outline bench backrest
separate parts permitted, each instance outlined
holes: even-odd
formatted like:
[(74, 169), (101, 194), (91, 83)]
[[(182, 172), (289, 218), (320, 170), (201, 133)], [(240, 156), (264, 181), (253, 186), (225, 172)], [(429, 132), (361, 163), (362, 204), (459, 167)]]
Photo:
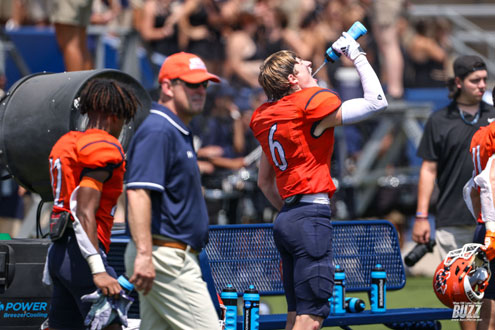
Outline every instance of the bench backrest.
[[(227, 284), (232, 284), (240, 295), (251, 283), (257, 288), (261, 295), (280, 295), (284, 294), (281, 276), (280, 257), (274, 243), (272, 231), (273, 224), (254, 224), (252, 225), (242, 225), (210, 226), (209, 237), (209, 243), (201, 254), (200, 259), (203, 276), (209, 287), (210, 293), (215, 291), (219, 294)], [(387, 290), (396, 290), (401, 288), (405, 285), (406, 279), (396, 229), (390, 222), (383, 220), (374, 220), (364, 221), (333, 221), (334, 232), (332, 246), (334, 253), (334, 263), (342, 266), (346, 274), (346, 291), (369, 291), (371, 281), (370, 277), (372, 268), (378, 263), (384, 266), (387, 273)], [(108, 261), (118, 274), (125, 273), (124, 258), (124, 253), (129, 237), (125, 235), (124, 230), (112, 231), (112, 242), (108, 256)], [(139, 317), (139, 307), (137, 294), (134, 290), (132, 295), (136, 300), (129, 312), (129, 317)], [(212, 295), (215, 305), (218, 305), (216, 297)]]
[[(212, 274), (203, 274), (212, 277), (216, 292), (220, 293), (227, 284), (232, 284), (240, 294), (252, 283), (262, 295), (274, 295), (283, 294), (280, 257), (274, 242), (272, 232), (273, 224), (254, 224), (245, 225), (210, 226), (209, 241), (202, 257), (207, 257), (207, 263), (202, 261), (202, 269), (204, 273), (210, 270)], [(334, 232), (332, 244), (334, 256), (334, 264), (343, 266), (346, 276), (346, 291), (366, 291), (370, 289), (372, 268), (378, 263), (385, 267), (387, 274), (387, 290), (396, 290), (402, 288), (405, 284), (406, 279), (396, 229), (390, 222), (383, 220), (372, 220), (368, 221), (333, 221)]]

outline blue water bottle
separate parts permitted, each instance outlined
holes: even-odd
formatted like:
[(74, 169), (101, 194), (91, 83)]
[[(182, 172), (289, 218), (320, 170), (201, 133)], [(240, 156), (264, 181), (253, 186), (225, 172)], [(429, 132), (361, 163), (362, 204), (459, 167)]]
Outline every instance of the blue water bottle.
[[(356, 21), (347, 32), (352, 38), (356, 40), (367, 33), (367, 29), (365, 28), (363, 24), (358, 21)], [(335, 52), (335, 50), (330, 46), (327, 50), (325, 54), (325, 62), (329, 62), (333, 63), (339, 59), (340, 55), (339, 53)]]
[(244, 302), (243, 315), (243, 330), (259, 330), (259, 309), (260, 297), (258, 291), (251, 284), (248, 289), (244, 293), (243, 298)]
[(225, 326), (224, 330), (236, 330), (237, 322), (237, 303), (238, 295), (235, 288), (229, 283), (221, 292), (221, 298), (226, 309), (225, 316)]
[(386, 311), (386, 272), (381, 264), (376, 264), (371, 273), (371, 298), (370, 296), (371, 304), (371, 313), (380, 313)]
[(330, 302), (330, 313), (333, 315), (340, 315), (345, 314), (346, 310), (345, 309), (345, 273), (340, 265), (336, 265), (335, 268), (333, 293)]
[(346, 307), (346, 311), (351, 313), (355, 313), (362, 312), (365, 308), (365, 302), (359, 298), (353, 297), (346, 297), (345, 299)]
[(134, 288), (134, 286), (129, 280), (126, 275), (123, 274), (118, 277), (118, 282), (124, 291), (127, 296), (130, 296), (131, 292)]

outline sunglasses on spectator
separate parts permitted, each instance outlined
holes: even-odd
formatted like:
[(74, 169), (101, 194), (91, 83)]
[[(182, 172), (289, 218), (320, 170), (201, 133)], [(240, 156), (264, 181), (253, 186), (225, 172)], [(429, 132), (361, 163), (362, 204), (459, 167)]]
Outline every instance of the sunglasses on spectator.
[(181, 82), (188, 88), (193, 89), (197, 89), (201, 87), (201, 86), (206, 89), (208, 85), (209, 81), (208, 80), (198, 83), (189, 83), (184, 81), (180, 79), (175, 79), (174, 82)]

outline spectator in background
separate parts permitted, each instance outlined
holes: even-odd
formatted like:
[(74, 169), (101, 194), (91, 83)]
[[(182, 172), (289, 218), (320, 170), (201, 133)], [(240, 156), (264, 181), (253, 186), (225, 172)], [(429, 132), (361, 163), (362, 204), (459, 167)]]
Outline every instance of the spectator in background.
[(147, 0), (144, 4), (142, 15), (142, 23), (139, 30), (147, 48), (152, 52), (156, 52), (162, 55), (167, 56), (178, 52), (180, 48), (179, 44), (178, 29), (178, 22), (181, 18), (182, 14), (182, 5), (180, 1), (176, 0)]
[[(4, 91), (6, 84), (6, 76), (3, 71), (1, 67), (0, 68), (0, 99), (6, 94), (5, 89)], [(3, 58), (2, 54), (0, 54), (0, 60), (4, 59)]]
[[(202, 183), (205, 188), (227, 190), (215, 198), (209, 198), (207, 204), (210, 222), (214, 224), (224, 221), (231, 223), (236, 223), (238, 202), (240, 194), (234, 186), (227, 186), (229, 177), (238, 170), (245, 166), (243, 155), (245, 144), (245, 129), (239, 107), (234, 103), (235, 91), (226, 81), (222, 81), (219, 85), (213, 86), (209, 94), (212, 100), (209, 112), (206, 118), (197, 118), (203, 123), (202, 128), (198, 133), (201, 143), (201, 148), (198, 152), (198, 158), (208, 162), (214, 166), (214, 170), (210, 173), (204, 173), (202, 177)], [(204, 152), (216, 147), (221, 148), (221, 153), (217, 154)]]
[(90, 24), (95, 25), (105, 25), (107, 26), (115, 20), (122, 12), (122, 4), (119, 2), (122, 0), (93, 0), (92, 8), (92, 12), (90, 20)]
[[(12, 0), (10, 1), (1, 1), (3, 6), (0, 11), (7, 10), (4, 12), (11, 12), (10, 17), (6, 23), (5, 26), (7, 30), (13, 30), (25, 25), (44, 26), (49, 24), (48, 12), (49, 0)], [(10, 9), (4, 6), (10, 4)]]
[(185, 0), (183, 6), (183, 13), (179, 21), (179, 45), (181, 50), (198, 55), (204, 60), (209, 71), (220, 73), (221, 69), (220, 62), (225, 59), (223, 44), (221, 40), (221, 29), (218, 21), (220, 13), (215, 1), (211, 0)]
[(66, 71), (76, 71), (93, 69), (93, 61), (87, 45), (87, 27), (90, 22), (93, 0), (52, 0), (51, 14), (50, 19), (54, 25), (57, 42), (62, 52)]
[(222, 147), (224, 157), (233, 158), (242, 154), (244, 150), (244, 129), (241, 118), (241, 113), (238, 106), (234, 103), (235, 91), (228, 82), (223, 81), (216, 89), (213, 95), (213, 102), (211, 110), (206, 120), (206, 124), (201, 135), (202, 146), (217, 145)]
[(325, 3), (321, 14), (322, 18), (320, 24), (327, 44), (331, 44), (334, 40), (338, 39), (340, 35), (344, 28), (342, 14), (344, 10), (345, 6), (343, 1), (329, 1)]
[(434, 22), (426, 19), (420, 19), (412, 23), (413, 27), (407, 30), (402, 36), (402, 40), (404, 48), (405, 67), (404, 74), (404, 86), (411, 88), (426, 88), (445, 87), (447, 78), (446, 73), (447, 58), (447, 53), (432, 35), (434, 35), (435, 27)]
[(226, 38), (226, 52), (225, 73), (226, 77), (233, 85), (237, 89), (244, 87), (251, 88), (258, 87), (257, 75), (260, 66), (265, 55), (264, 50), (260, 47), (256, 41), (256, 35), (258, 28), (258, 22), (253, 14), (246, 12), (240, 12), (237, 25), (231, 33)]
[(381, 63), (383, 72), (382, 77), (385, 77), (384, 81), (387, 86), (387, 93), (393, 99), (401, 99), (404, 93), (403, 84), (403, 77), (404, 63), (400, 48), (400, 44), (397, 23), (405, 0), (372, 0), (372, 12), (371, 21), (373, 25), (373, 35), (377, 43), (379, 51), (383, 60)]
[[(449, 82), (450, 97), (452, 101), (448, 106), (432, 114), (428, 120), (418, 150), (418, 156), (423, 158), (418, 185), (417, 210), (411, 238), (416, 242), (422, 244), (428, 243), (432, 237), (432, 232), (429, 221), (429, 209), (431, 196), (436, 182), (438, 186), (439, 193), (436, 205), (435, 224), (435, 236), (436, 246), (443, 260), (449, 251), (460, 248), (465, 244), (472, 242), (476, 223), (463, 200), (463, 186), (472, 176), (473, 166), (469, 150), (471, 140), (474, 134), (480, 127), (488, 125), (488, 120), (495, 117), (495, 109), (481, 100), (486, 89), (487, 71), (486, 65), (481, 58), (474, 56), (460, 56), (454, 61), (453, 68), (455, 77)], [(461, 322), (462, 329), (476, 329), (476, 322)]]
[(132, 26), (134, 30), (141, 34), (141, 28), (143, 20), (144, 4), (147, 0), (129, 0), (130, 7), (132, 12)]
[[(302, 18), (299, 28), (296, 30), (288, 30), (286, 34), (287, 42), (297, 54), (306, 54), (306, 56), (300, 55), (304, 58), (309, 58), (316, 65), (324, 64), (327, 40), (326, 32), (322, 23), (322, 17), (321, 8), (318, 8), (313, 11), (309, 12), (306, 16)], [(328, 75), (328, 70), (320, 70), (316, 77), (320, 86), (325, 87), (330, 86), (330, 79)], [(292, 42), (289, 40), (292, 34), (297, 34), (299, 37)]]
[[(27, 192), (24, 188), (17, 185), (17, 183), (12, 179), (8, 179), (0, 182), (0, 233), (7, 233), (12, 237), (16, 237), (22, 224), (22, 221), (24, 217), (24, 208), (23, 195)], [(8, 175), (7, 170), (1, 171), (2, 176)]]

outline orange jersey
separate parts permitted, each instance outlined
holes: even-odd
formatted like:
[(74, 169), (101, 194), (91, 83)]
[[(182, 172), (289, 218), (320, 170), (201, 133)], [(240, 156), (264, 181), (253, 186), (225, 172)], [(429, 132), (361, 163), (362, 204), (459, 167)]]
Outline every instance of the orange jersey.
[(98, 238), (108, 252), (110, 241), (111, 230), (113, 223), (113, 215), (118, 198), (123, 190), (123, 180), (125, 169), (124, 151), (119, 141), (108, 133), (98, 129), (90, 129), (85, 132), (72, 131), (67, 133), (58, 140), (52, 149), (49, 158), (53, 193), (54, 197), (54, 211), (70, 211), (70, 198), (73, 191), (79, 184), (86, 171), (97, 169), (108, 170), (111, 174), (110, 178), (104, 183), (99, 207), (96, 214), (97, 230)]
[[(474, 173), (473, 178), (479, 175), (485, 168), (489, 159), (495, 152), (495, 123), (482, 127), (473, 135), (471, 142), (470, 150), (472, 157), (474, 169)], [(478, 217), (477, 221), (482, 223), (483, 221), (480, 213)]]
[(489, 158), (494, 154), (495, 150), (495, 123), (480, 128), (473, 136), (471, 142), (470, 151), (472, 155), (473, 163), (475, 172), (475, 176), (480, 174), (485, 167)]
[(277, 101), (265, 103), (255, 110), (251, 120), (250, 126), (257, 139), (260, 143), (267, 158), (275, 170), (278, 190), (283, 199), (298, 194), (309, 194), (326, 192), (330, 197), (336, 189), (332, 180), (330, 172), (330, 164), (334, 142), (334, 128), (326, 129), (319, 137), (314, 136), (312, 131), (316, 123), (338, 109), (342, 103), (339, 97), (331, 90), (318, 87), (311, 87), (288, 95)]

